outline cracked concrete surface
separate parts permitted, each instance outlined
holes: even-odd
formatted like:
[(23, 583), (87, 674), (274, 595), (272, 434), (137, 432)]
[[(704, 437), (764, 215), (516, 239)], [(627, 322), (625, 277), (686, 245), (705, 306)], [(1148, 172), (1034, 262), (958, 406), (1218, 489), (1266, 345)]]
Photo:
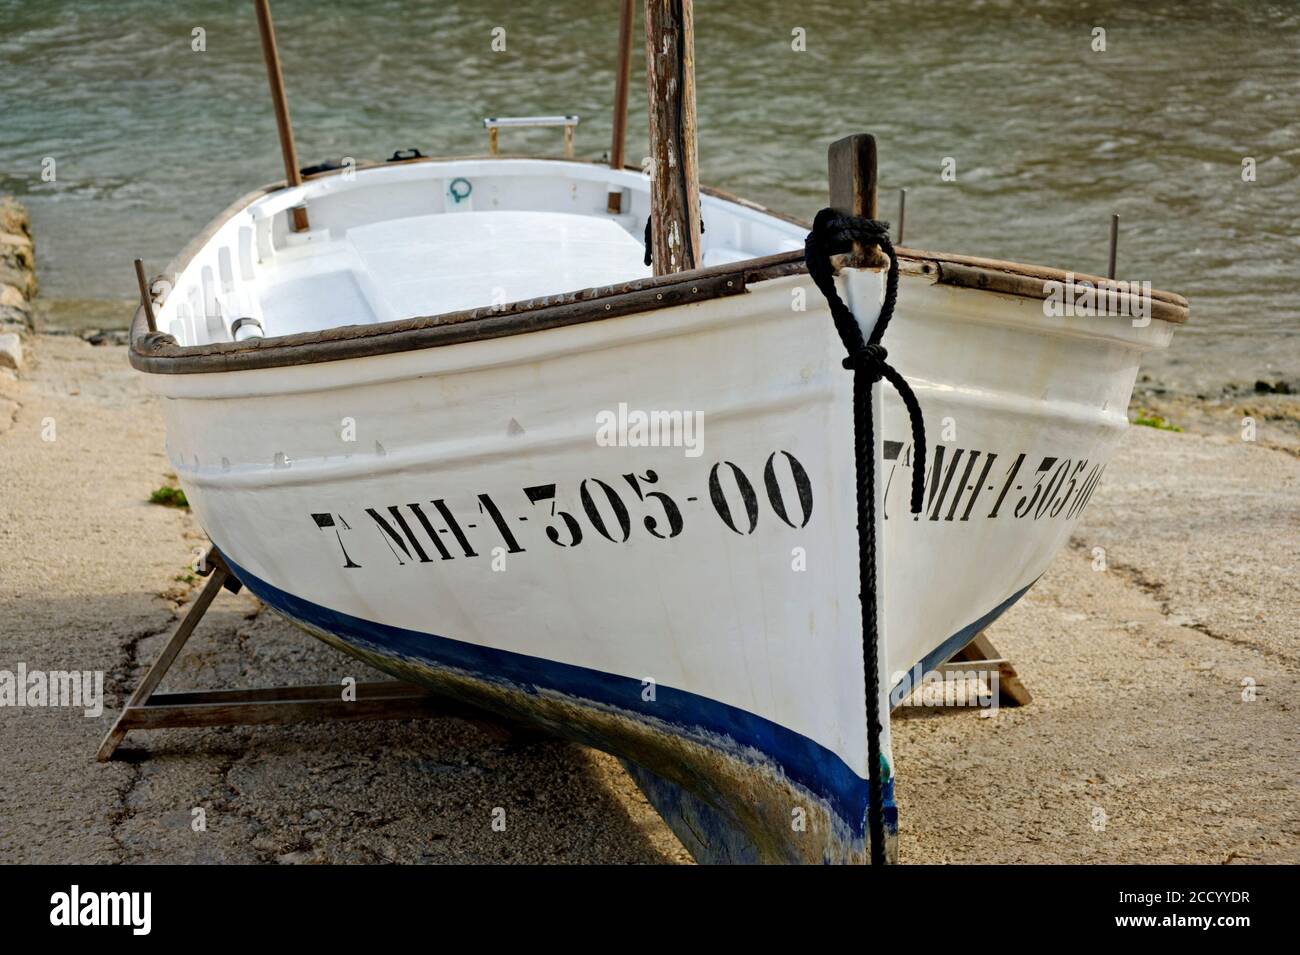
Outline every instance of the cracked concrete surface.
[[(113, 763), (93, 762), (100, 737), (194, 593), (187, 567), (203, 537), (187, 513), (145, 503), (167, 476), (160, 416), (116, 347), (94, 348), (75, 338), (40, 336), (33, 340), (33, 367), (21, 381), (0, 377), (0, 667), (105, 670), (107, 707), (97, 720), (61, 709), (0, 709), (0, 862), (687, 862), (689, 858), (612, 758), (570, 744), (501, 739), (458, 720), (162, 731), (130, 734)], [(1036, 696), (1031, 706), (985, 718), (969, 710), (907, 710), (894, 721), (904, 862), (1300, 861), (1297, 815), (1296, 623), (1300, 606), (1300, 459), (1235, 441), (1134, 429), (1097, 491), (1070, 548), (990, 634)], [(265, 611), (251, 596), (222, 593), (164, 683), (171, 689), (379, 678)], [(506, 809), (506, 832), (491, 827), (495, 807)], [(1096, 547), (1105, 548), (1106, 571), (1093, 570)], [(1255, 701), (1244, 702), (1242, 680), (1255, 681)]]

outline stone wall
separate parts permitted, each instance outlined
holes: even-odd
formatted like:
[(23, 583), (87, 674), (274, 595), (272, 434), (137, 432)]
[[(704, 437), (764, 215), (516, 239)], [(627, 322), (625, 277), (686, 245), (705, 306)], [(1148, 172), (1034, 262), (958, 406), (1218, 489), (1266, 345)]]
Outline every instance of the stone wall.
[(38, 289), (35, 267), (34, 247), (29, 216), (24, 208), (12, 197), (0, 195), (0, 367), (18, 371), (23, 365), (23, 345), (33, 330), (32, 302)]

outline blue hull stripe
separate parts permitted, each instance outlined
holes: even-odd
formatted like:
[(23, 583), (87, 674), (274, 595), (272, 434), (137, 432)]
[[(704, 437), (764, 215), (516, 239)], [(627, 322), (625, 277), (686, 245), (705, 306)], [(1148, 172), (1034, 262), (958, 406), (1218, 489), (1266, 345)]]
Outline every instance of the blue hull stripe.
[[(868, 786), (838, 755), (814, 741), (771, 720), (694, 693), (658, 684), (655, 702), (642, 700), (642, 680), (366, 620), (312, 603), (273, 586), (223, 556), (236, 578), (267, 604), (294, 619), (330, 633), (359, 648), (383, 655), (400, 657), (434, 667), (463, 671), (492, 684), (506, 684), (521, 692), (553, 691), (677, 725), (688, 731), (694, 728), (729, 737), (741, 746), (757, 749), (779, 764), (788, 777), (828, 802), (856, 837), (863, 838)], [(1010, 601), (993, 613), (996, 617)]]

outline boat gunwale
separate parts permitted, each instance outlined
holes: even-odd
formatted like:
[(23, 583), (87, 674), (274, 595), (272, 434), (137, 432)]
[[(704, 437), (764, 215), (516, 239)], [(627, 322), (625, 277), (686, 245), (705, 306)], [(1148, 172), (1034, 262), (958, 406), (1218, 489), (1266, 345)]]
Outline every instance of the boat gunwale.
[[(145, 373), (176, 374), (207, 373), (298, 365), (372, 356), (508, 336), (677, 306), (745, 292), (751, 283), (808, 272), (801, 249), (701, 269), (577, 290), (517, 302), (362, 325), (348, 325), (273, 337), (185, 346), (164, 332), (148, 332), (143, 307), (138, 306), (130, 327), (129, 359), (133, 367)], [(1054, 268), (979, 257), (897, 247), (901, 272), (933, 276), (934, 283), (1029, 298), (1047, 298), (1050, 283), (1089, 282), (1100, 291), (1127, 291), (1128, 283)], [(182, 249), (162, 274), (177, 276), (221, 227), (260, 198), (288, 188), (282, 180), (251, 191), (226, 208)], [(600, 161), (523, 155), (423, 157), (397, 161), (357, 163), (355, 170), (403, 165), (485, 160), (536, 160), (605, 166)], [(1174, 292), (1150, 291), (1151, 318), (1179, 325), (1188, 319), (1188, 300)], [(808, 223), (719, 189), (701, 185), (700, 192), (808, 229)], [(305, 183), (345, 172), (334, 168), (303, 177)], [(625, 171), (640, 172), (639, 167), (627, 166)]]

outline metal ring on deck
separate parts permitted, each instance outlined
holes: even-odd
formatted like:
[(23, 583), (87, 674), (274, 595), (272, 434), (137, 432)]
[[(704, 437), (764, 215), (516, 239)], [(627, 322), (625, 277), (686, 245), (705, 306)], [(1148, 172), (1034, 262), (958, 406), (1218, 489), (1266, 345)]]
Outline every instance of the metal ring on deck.
[[(457, 177), (451, 181), (448, 188), (448, 192), (457, 204), (469, 197), (472, 192), (472, 183), (468, 180), (462, 177)], [(458, 184), (463, 184), (464, 188), (464, 192), (458, 192), (457, 187)]]

